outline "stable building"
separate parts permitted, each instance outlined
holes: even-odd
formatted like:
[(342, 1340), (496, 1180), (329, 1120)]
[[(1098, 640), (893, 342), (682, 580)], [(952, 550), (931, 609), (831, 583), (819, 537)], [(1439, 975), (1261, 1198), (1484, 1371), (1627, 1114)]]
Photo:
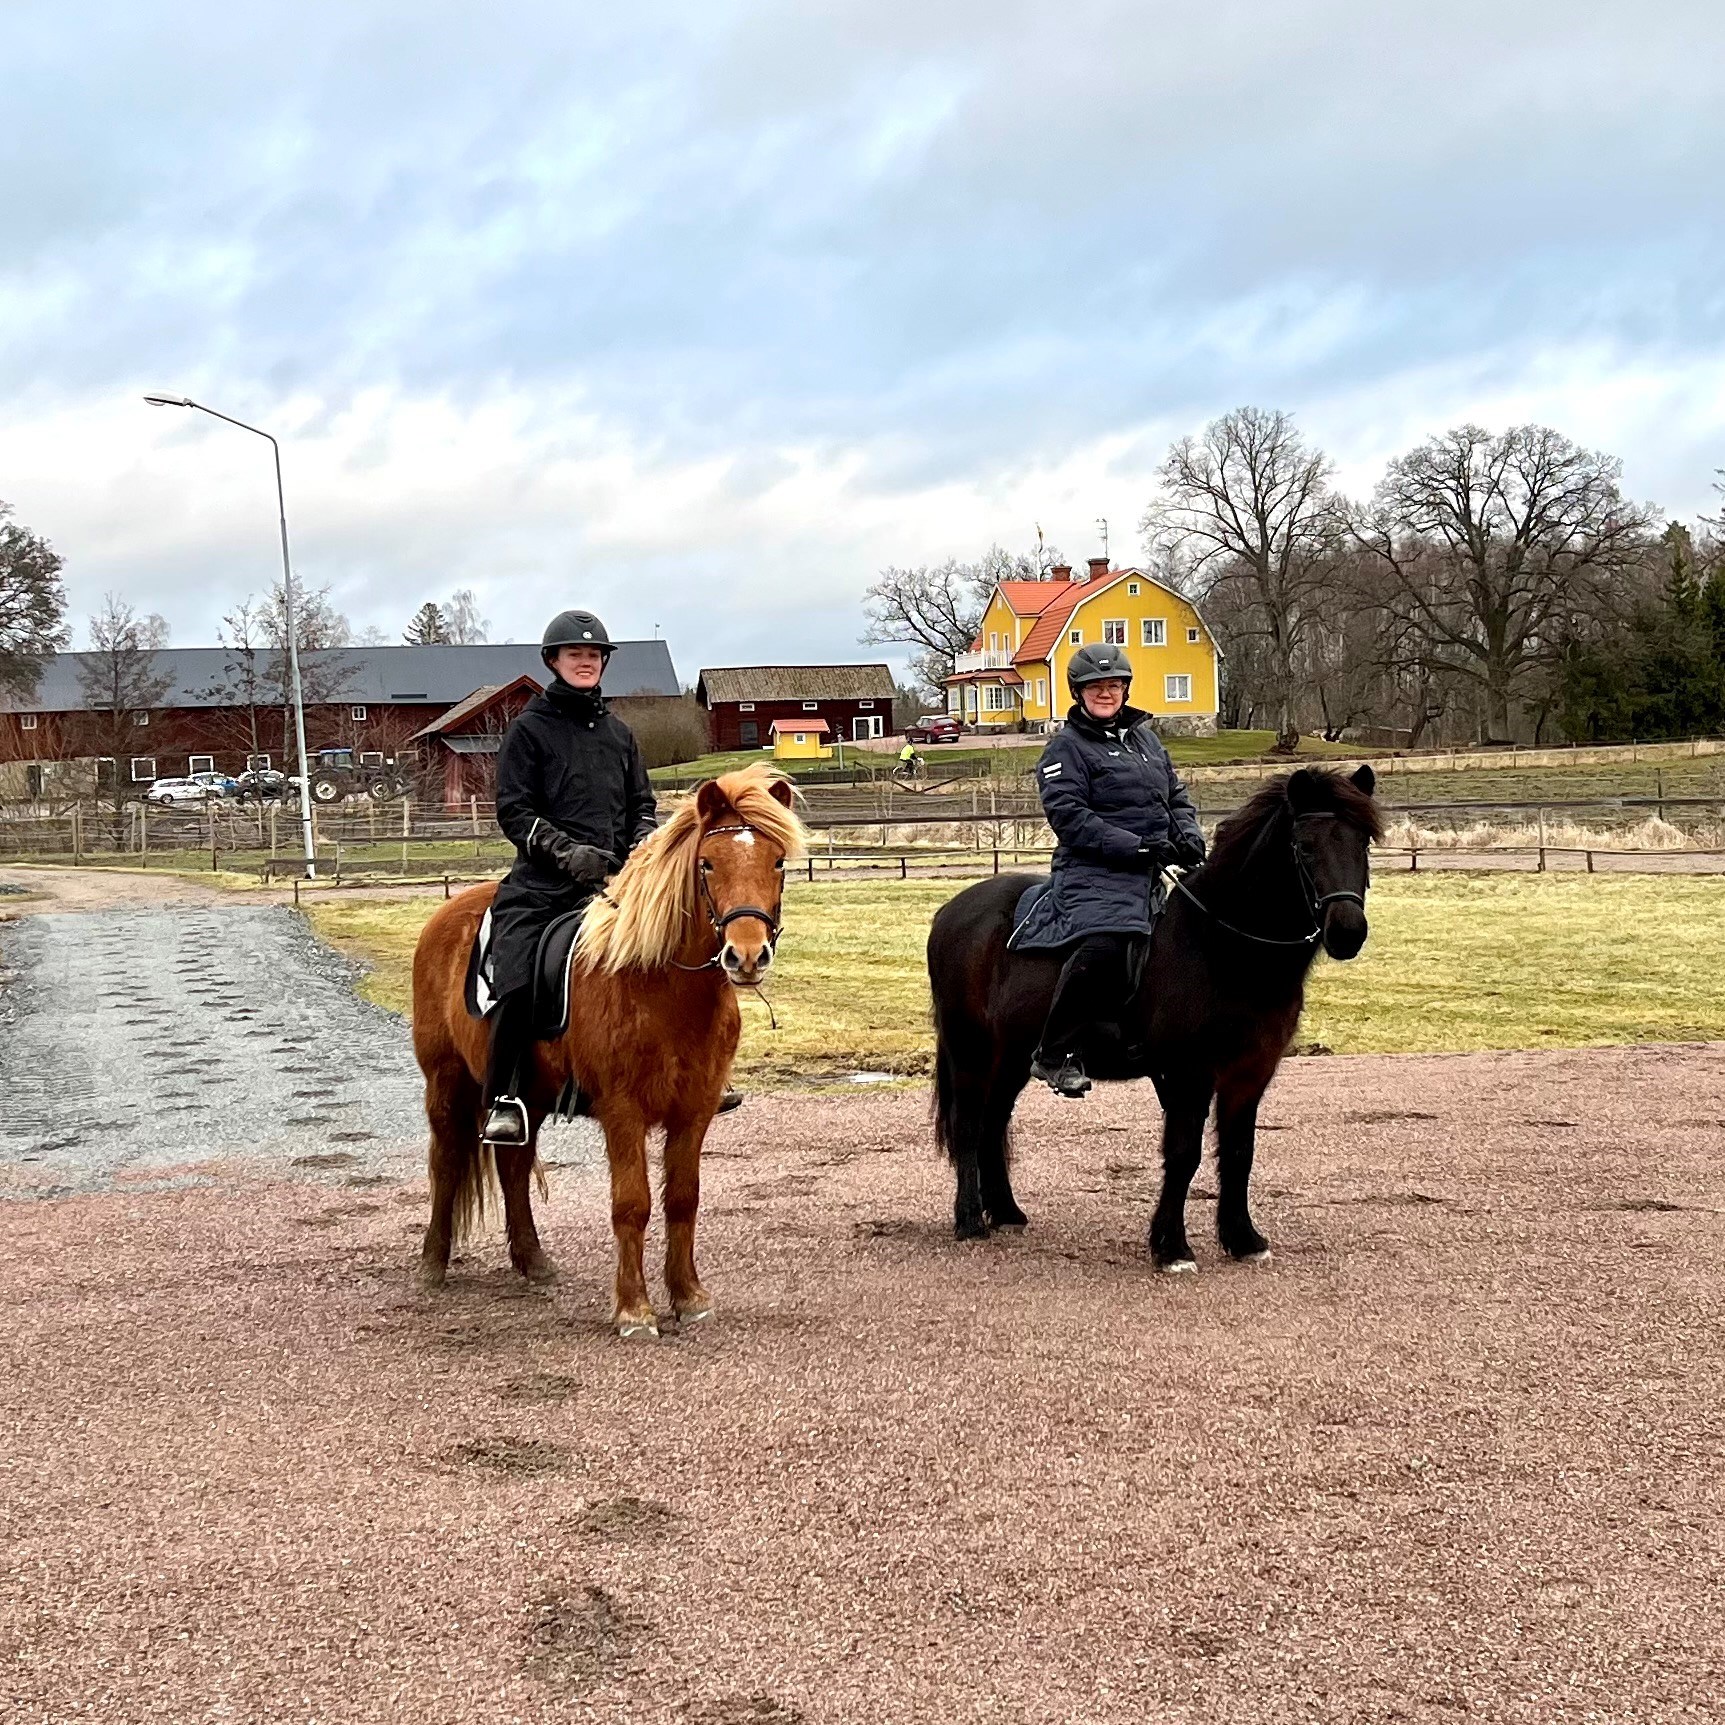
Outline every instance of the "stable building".
[(707, 715), (710, 746), (715, 752), (775, 747), (774, 723), (792, 720), (806, 737), (815, 734), (815, 721), (821, 721), (827, 737), (852, 742), (882, 737), (891, 730), (896, 687), (890, 667), (882, 663), (705, 668), (700, 672), (695, 696)]

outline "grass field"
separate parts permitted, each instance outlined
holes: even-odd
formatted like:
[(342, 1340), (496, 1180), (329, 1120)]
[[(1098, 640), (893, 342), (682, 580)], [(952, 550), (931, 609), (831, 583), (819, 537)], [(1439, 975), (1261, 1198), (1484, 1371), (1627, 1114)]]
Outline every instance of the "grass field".
[[(1362, 957), (1346, 966), (1319, 959), (1299, 1039), (1341, 1053), (1470, 1051), (1725, 1038), (1725, 990), (1716, 961), (1725, 925), (1725, 886), (1715, 879), (1524, 876), (1385, 878), (1371, 892), (1372, 936)], [(820, 1083), (862, 1070), (913, 1076), (928, 1072), (931, 1052), (923, 947), (932, 912), (956, 889), (950, 883), (914, 882), (792, 885), (771, 997), (781, 1028), (773, 1032), (762, 1004), (747, 998), (739, 1076), (757, 1086)], [(373, 964), (362, 991), (395, 1011), (408, 1011), (412, 942), (438, 900), (317, 904), (308, 911), (319, 935)]]

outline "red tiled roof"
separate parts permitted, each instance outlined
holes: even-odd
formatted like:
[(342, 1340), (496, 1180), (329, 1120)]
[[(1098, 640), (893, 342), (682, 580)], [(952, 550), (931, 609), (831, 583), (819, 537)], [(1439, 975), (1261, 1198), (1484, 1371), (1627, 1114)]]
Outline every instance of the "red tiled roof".
[(992, 669), (958, 673), (943, 680), (945, 682), (996, 681), (1006, 686), (1022, 686), (1025, 680), (1020, 673), (1011, 669)]
[(999, 583), (999, 589), (1011, 608), (1021, 616), (1040, 613), (1072, 583), (1061, 581), (1006, 580)]
[(1067, 620), (1080, 601), (1100, 589), (1098, 584), (1087, 582), (1068, 582), (1059, 584), (1062, 588), (1059, 598), (1043, 608), (1036, 623), (1014, 655), (1014, 662), (1020, 664), (1035, 663), (1047, 660)]
[(814, 718), (803, 720), (781, 719), (773, 720), (769, 726), (769, 731), (826, 733), (829, 729), (828, 723), (824, 719)]

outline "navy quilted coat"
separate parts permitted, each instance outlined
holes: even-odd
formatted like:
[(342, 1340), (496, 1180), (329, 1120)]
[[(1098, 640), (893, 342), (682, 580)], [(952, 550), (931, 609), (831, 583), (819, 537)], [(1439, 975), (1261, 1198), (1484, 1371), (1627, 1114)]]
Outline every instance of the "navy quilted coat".
[(1146, 714), (1127, 705), (1104, 727), (1075, 705), (1064, 728), (1047, 744), (1036, 770), (1042, 807), (1058, 841), (1049, 888), (1034, 899), (1011, 940), (1013, 950), (1057, 950), (1093, 933), (1149, 934), (1154, 880), (1137, 854), (1143, 840), (1180, 846), (1202, 854), (1204, 843), (1195, 810)]

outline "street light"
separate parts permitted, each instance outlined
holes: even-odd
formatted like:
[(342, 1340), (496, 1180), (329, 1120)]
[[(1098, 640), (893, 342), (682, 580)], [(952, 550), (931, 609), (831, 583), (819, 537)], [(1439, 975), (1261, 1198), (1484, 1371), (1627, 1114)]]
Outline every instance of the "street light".
[(284, 578), (285, 623), (299, 767), (299, 796), (306, 878), (316, 879), (315, 850), (310, 806), (309, 773), (297, 638), (293, 575), (290, 560), (279, 445), (272, 435), (184, 396), (149, 394), (144, 397), (146, 404), (194, 409), (265, 438), (272, 446), (278, 493), (278, 510)]

